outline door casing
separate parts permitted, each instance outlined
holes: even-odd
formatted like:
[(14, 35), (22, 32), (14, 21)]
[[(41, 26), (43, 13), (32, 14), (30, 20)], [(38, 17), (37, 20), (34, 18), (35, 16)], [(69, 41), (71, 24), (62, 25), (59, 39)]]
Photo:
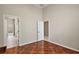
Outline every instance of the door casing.
[[(7, 22), (7, 18), (16, 19), (14, 20), (18, 22), (17, 26), (18, 24), (18, 28), (16, 36), (17, 34), (17, 43), (18, 41), (17, 45), (19, 45), (19, 21), (20, 17), (15, 16), (11, 15), (3, 15), (3, 27), (4, 31), (3, 29), (4, 33), (4, 46), (7, 46), (8, 32), (7, 25), (8, 25)], [(16, 29), (15, 32), (16, 34)]]

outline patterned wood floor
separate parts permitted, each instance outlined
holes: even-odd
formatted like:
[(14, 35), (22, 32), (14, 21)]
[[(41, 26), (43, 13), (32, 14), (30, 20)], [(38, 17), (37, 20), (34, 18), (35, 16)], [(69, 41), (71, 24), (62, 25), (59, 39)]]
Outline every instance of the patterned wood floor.
[(46, 41), (40, 41), (33, 43), (19, 47), (20, 48), (15, 48), (7, 49), (5, 53), (6, 54), (79, 54), (79, 52), (74, 51), (63, 47), (57, 45)]

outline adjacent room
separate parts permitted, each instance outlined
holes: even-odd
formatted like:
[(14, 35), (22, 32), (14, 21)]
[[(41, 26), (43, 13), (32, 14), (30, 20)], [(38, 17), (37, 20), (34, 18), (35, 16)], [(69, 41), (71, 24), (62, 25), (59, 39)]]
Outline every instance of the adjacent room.
[(78, 4), (74, 5), (76, 4), (0, 4), (0, 54), (79, 54), (79, 6)]

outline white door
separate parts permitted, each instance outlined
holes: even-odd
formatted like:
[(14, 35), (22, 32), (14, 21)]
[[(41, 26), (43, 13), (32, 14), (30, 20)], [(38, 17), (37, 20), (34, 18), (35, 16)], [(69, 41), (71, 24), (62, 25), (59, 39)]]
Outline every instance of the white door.
[(38, 24), (37, 29), (38, 27), (37, 31), (38, 37), (38, 41), (43, 40), (44, 40), (44, 22), (42, 21), (38, 21)]
[(19, 35), (18, 30), (19, 32), (19, 21), (18, 23), (19, 18), (12, 16), (4, 16), (4, 36), (5, 42), (5, 46), (7, 46), (7, 48), (10, 48), (18, 46)]

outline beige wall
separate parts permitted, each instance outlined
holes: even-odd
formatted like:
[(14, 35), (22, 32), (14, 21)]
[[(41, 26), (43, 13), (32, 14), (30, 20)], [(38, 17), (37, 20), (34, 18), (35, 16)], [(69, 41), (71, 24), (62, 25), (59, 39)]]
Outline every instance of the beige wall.
[(50, 24), (49, 23), (50, 29), (49, 27), (50, 30), (49, 31), (50, 35), (49, 33), (50, 37), (49, 41), (57, 43), (61, 45), (69, 47), (74, 49), (79, 50), (79, 5), (50, 5), (49, 7), (45, 8), (44, 9), (44, 18), (45, 22), (47, 20), (49, 20)]
[[(26, 44), (37, 41), (37, 28), (36, 30), (37, 26), (36, 23), (37, 25), (37, 20), (42, 20), (42, 9), (34, 7), (35, 6), (29, 5), (3, 5), (2, 9), (3, 7), (3, 14), (6, 15), (11, 15), (20, 17), (20, 24), (19, 22), (20, 28), (19, 26), (20, 30), (20, 44)], [(5, 42), (4, 46), (6, 44)], [(0, 24), (1, 24), (1, 23), (0, 22)], [(1, 39), (1, 38), (0, 37), (0, 39)]]
[(2, 15), (2, 6), (0, 4), (0, 46), (1, 48), (4, 44), (3, 41), (4, 43), (3, 36), (3, 26)]

